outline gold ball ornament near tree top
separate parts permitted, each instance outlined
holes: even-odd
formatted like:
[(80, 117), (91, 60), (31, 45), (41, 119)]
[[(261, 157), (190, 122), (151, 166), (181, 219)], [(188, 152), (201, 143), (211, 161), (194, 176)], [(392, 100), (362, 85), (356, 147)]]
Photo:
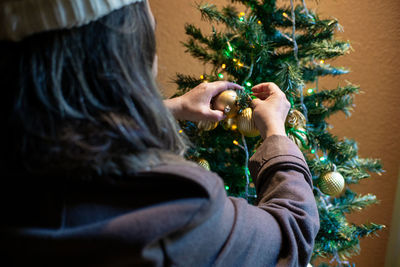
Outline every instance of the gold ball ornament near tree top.
[(213, 109), (223, 111), (227, 117), (228, 118), (232, 118), (236, 116), (238, 111), (237, 104), (237, 99), (238, 97), (236, 91), (232, 90), (225, 90), (218, 95), (214, 98), (212, 106), (213, 106)]
[(218, 126), (218, 122), (204, 121), (199, 121), (197, 124), (197, 126), (200, 130), (205, 131), (209, 131), (213, 130)]
[(343, 190), (345, 186), (345, 181), (343, 177), (339, 172), (334, 171), (323, 174), (320, 178), (319, 177), (318, 186), (323, 193), (332, 196), (336, 196), (340, 194)]
[(241, 112), (237, 118), (237, 121), (238, 129), (244, 136), (249, 137), (255, 137), (260, 135), (259, 131), (256, 127), (253, 116), (253, 112), (251, 108), (246, 108)]

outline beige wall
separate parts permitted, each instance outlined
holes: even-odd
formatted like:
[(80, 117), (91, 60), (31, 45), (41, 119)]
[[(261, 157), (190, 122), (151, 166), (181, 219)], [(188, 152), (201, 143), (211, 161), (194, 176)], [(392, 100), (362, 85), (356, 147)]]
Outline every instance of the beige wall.
[[(370, 221), (385, 224), (390, 228), (396, 185), (400, 163), (400, 100), (399, 85), (400, 63), (400, 1), (396, 0), (367, 1), (351, 0), (334, 0), (330, 1), (319, 1), (318, 12), (323, 17), (336, 17), (344, 27), (344, 33), (337, 34), (342, 38), (351, 40), (354, 52), (335, 62), (351, 68), (352, 73), (339, 79), (334, 78), (322, 79), (320, 83), (322, 88), (332, 88), (347, 79), (356, 84), (360, 84), (365, 93), (356, 97), (356, 108), (353, 116), (347, 119), (342, 115), (336, 115), (329, 122), (334, 126), (333, 131), (336, 135), (354, 138), (359, 144), (361, 157), (374, 157), (382, 159), (386, 172), (383, 176), (374, 175), (373, 179), (365, 180), (360, 184), (352, 187), (359, 193), (375, 193), (382, 203), (350, 217), (356, 223)], [(200, 24), (200, 16), (194, 7), (195, 0), (150, 0), (158, 25), (157, 33), (158, 41), (159, 67), (159, 80), (164, 89), (164, 95), (171, 96), (177, 87), (171, 81), (176, 72), (199, 75), (204, 68), (200, 63), (184, 53), (184, 49), (180, 43), (186, 39), (183, 27), (184, 23), (189, 22)], [(361, 242), (362, 251), (360, 255), (353, 258), (359, 266), (383, 266), (386, 248), (389, 236), (389, 229), (379, 233), (380, 237), (367, 238)], [(228, 0), (211, 0), (217, 4), (226, 4)], [(203, 29), (210, 29), (206, 23), (201, 23)], [(316, 1), (310, 1), (310, 6)]]

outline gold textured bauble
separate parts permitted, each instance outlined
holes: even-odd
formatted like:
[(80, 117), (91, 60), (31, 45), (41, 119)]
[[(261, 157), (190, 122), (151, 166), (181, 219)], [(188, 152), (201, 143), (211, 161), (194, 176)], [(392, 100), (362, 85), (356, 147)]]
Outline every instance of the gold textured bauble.
[(326, 173), (320, 177), (318, 182), (318, 186), (323, 193), (331, 196), (335, 196), (341, 193), (343, 190), (345, 186), (345, 181), (342, 175), (338, 172), (330, 172)]
[(253, 137), (258, 136), (260, 135), (259, 131), (256, 127), (253, 116), (253, 112), (251, 108), (245, 108), (239, 115), (237, 119), (238, 130), (245, 136), (248, 137)]
[(296, 110), (292, 109), (294, 110), (290, 110), (286, 119), (286, 127), (291, 128), (297, 128), (301, 127), (302, 128), (306, 126), (306, 119), (305, 117), (300, 111)]
[(223, 111), (227, 117), (228, 118), (236, 117), (238, 109), (236, 103), (238, 97), (236, 91), (232, 90), (225, 90), (214, 98), (213, 103), (213, 109)]
[(224, 120), (223, 120), (221, 124), (225, 130), (236, 130), (237, 128), (237, 121), (236, 117), (232, 117), (234, 118), (227, 118)]
[(207, 170), (210, 170), (210, 167), (209, 162), (205, 159), (200, 159), (197, 161), (198, 165), (199, 165)]
[(305, 134), (306, 130), (303, 128), (300, 127), (293, 130), (296, 134), (292, 133), (294, 132), (289, 132), (288, 134), (288, 138), (292, 140), (299, 148), (303, 149), (307, 149), (307, 147), (309, 143), (307, 135)]
[(199, 121), (197, 124), (197, 126), (200, 130), (205, 131), (210, 131), (214, 129), (218, 126), (218, 122), (204, 121)]

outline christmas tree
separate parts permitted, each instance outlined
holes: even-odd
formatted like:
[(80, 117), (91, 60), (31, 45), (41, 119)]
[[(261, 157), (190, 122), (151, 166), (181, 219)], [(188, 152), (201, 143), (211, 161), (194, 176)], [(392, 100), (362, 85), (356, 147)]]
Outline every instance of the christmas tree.
[[(350, 264), (349, 257), (359, 252), (359, 239), (380, 230), (383, 226), (372, 223), (357, 225), (347, 221), (346, 214), (361, 210), (377, 201), (373, 194), (361, 195), (351, 190), (351, 185), (369, 177), (371, 172), (381, 174), (382, 168), (379, 160), (359, 158), (356, 141), (349, 139), (341, 139), (329, 132), (328, 117), (340, 111), (349, 116), (353, 108), (353, 98), (361, 88), (348, 82), (333, 89), (323, 90), (319, 87), (320, 80), (327, 75), (339, 76), (350, 72), (345, 68), (331, 65), (332, 60), (348, 53), (351, 48), (349, 42), (337, 39), (334, 34), (341, 28), (336, 19), (323, 19), (307, 8), (305, 0), (296, 5), (293, 0), (282, 6), (273, 0), (231, 0), (236, 6), (228, 5), (220, 10), (214, 4), (197, 4), (203, 19), (213, 24), (211, 34), (205, 35), (197, 26), (189, 24), (185, 26), (188, 39), (184, 44), (190, 54), (204, 63), (210, 71), (194, 76), (178, 74), (176, 80), (178, 87), (177, 95), (183, 94), (200, 83), (221, 80), (228, 80), (241, 84), (244, 88), (243, 92), (228, 91), (225, 95), (217, 97), (213, 103), (214, 107), (225, 111), (228, 118), (218, 124), (204, 121), (197, 123), (186, 121), (181, 123), (182, 128), (194, 144), (186, 156), (223, 177), (228, 195), (244, 197), (252, 204), (256, 199), (255, 190), (247, 166), (248, 160), (262, 141), (254, 127), (250, 105), (252, 97), (251, 90), (252, 86), (267, 81), (276, 83), (285, 93), (292, 106), (286, 124), (287, 135), (300, 147), (307, 161), (313, 176), (315, 198), (319, 209), (321, 228), (316, 238), (312, 262), (319, 258), (328, 258), (330, 263), (341, 266)], [(237, 9), (238, 4), (242, 6), (243, 11)]]

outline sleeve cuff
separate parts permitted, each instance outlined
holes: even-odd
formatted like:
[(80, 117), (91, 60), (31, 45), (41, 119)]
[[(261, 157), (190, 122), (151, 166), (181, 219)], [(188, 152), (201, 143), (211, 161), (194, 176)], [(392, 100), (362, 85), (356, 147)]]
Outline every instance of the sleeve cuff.
[(274, 135), (265, 139), (263, 143), (257, 150), (255, 154), (250, 158), (249, 163), (249, 168), (251, 175), (255, 181), (256, 184), (261, 182), (259, 178), (263, 172), (273, 166), (284, 164), (285, 165), (290, 165), (298, 167), (296, 168), (301, 168), (303, 173), (305, 172), (309, 178), (307, 182), (312, 186), (311, 175), (306, 162), (302, 153), (299, 149), (296, 144), (291, 141), (288, 137), (280, 135)]

